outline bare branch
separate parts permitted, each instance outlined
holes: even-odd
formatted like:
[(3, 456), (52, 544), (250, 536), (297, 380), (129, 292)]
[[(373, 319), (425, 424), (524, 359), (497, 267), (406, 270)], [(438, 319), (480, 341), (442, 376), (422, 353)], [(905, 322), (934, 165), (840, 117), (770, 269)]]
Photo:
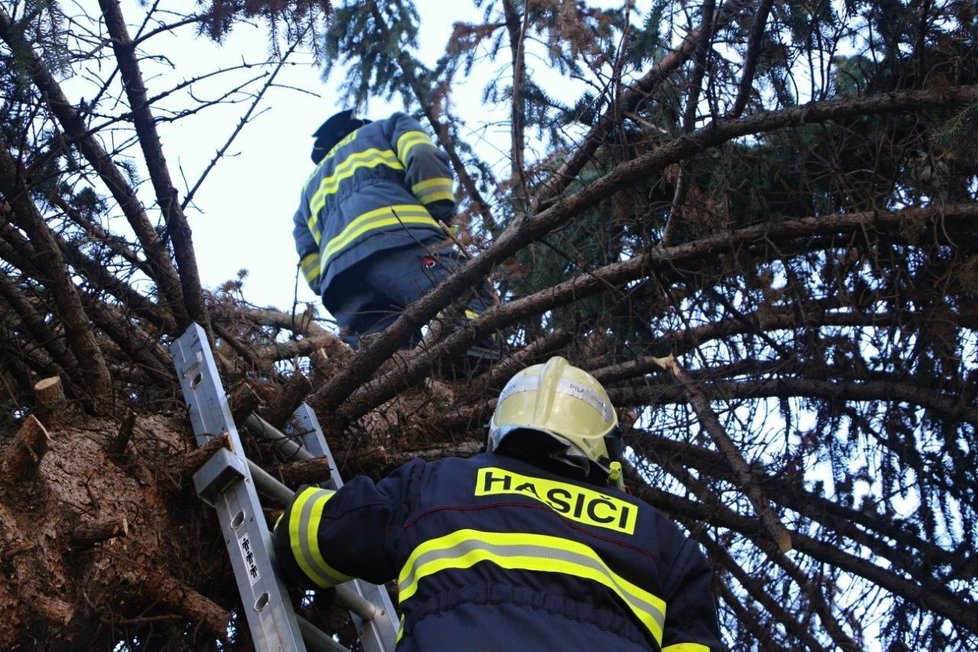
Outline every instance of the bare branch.
[(772, 510), (768, 500), (761, 488), (753, 479), (746, 461), (726, 433), (706, 398), (674, 357), (655, 359), (656, 363), (675, 377), (683, 387), (688, 399), (699, 417), (700, 425), (706, 430), (737, 475), (738, 482), (749, 498), (769, 534), (783, 554), (792, 548), (790, 536), (778, 517)]
[[(203, 297), (189, 225), (177, 198), (177, 192), (172, 183), (147, 96), (147, 90), (135, 54), (135, 47), (130, 37), (118, 2), (114, 0), (100, 0), (99, 4), (102, 10), (122, 76), (132, 112), (135, 126), (153, 185), (169, 234), (172, 239), (187, 316), (189, 320), (201, 324), (209, 334), (210, 340), (210, 322)], [(178, 320), (178, 328), (186, 327), (190, 322)]]
[(19, 33), (4, 10), (0, 8), (0, 37), (25, 58), (30, 76), (64, 130), (116, 199), (141, 243), (155, 272), (152, 276), (166, 299), (165, 305), (176, 312), (176, 316), (181, 323), (186, 323), (186, 316), (180, 317), (182, 303), (176, 272), (172, 267), (164, 245), (159, 239), (139, 200), (123, 174), (98, 142), (86, 128), (81, 117), (64, 94), (59, 85), (30, 46)]

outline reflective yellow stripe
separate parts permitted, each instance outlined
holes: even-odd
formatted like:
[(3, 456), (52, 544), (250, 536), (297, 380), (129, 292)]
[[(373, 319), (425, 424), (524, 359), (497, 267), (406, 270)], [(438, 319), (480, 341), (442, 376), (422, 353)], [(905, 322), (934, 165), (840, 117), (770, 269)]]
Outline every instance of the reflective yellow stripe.
[(320, 244), (322, 237), (322, 233), (319, 227), (318, 214), (314, 212), (310, 214), (307, 223), (308, 228), (317, 246)]
[(325, 204), (327, 196), (335, 193), (342, 181), (354, 175), (358, 169), (386, 166), (396, 170), (403, 170), (404, 167), (393, 151), (372, 148), (359, 152), (352, 153), (336, 166), (331, 175), (323, 177), (316, 192), (310, 200), (309, 205), (311, 214), (316, 216)]
[(454, 200), (453, 185), (453, 181), (449, 178), (433, 178), (419, 183), (412, 186), (412, 193), (424, 204), (428, 204), (434, 201), (443, 200)]
[(348, 144), (354, 140), (357, 136), (357, 130), (355, 130), (349, 134), (342, 139), (327, 153), (326, 158), (330, 157), (340, 148)]
[(323, 250), (321, 264), (324, 268), (330, 259), (347, 247), (355, 240), (367, 232), (401, 224), (429, 226), (439, 229), (439, 225), (421, 205), (406, 204), (383, 207), (363, 214), (352, 220), (342, 232), (329, 241)]
[(320, 273), (320, 257), (318, 252), (309, 254), (301, 259), (300, 264), (304, 278), (310, 285)]
[(595, 551), (587, 545), (558, 537), (526, 533), (502, 533), (463, 529), (423, 543), (414, 549), (401, 571), (398, 579), (399, 599), (402, 603), (417, 592), (419, 580), (444, 570), (469, 568), (480, 562), (489, 562), (506, 569), (559, 573), (598, 582), (616, 593), (630, 610), (648, 630), (656, 642), (661, 645), (666, 606), (664, 601), (623, 578), (610, 569)]
[(480, 314), (475, 311), (470, 309), (466, 309), (464, 313), (465, 317), (470, 320), (474, 320), (478, 318)]
[(679, 643), (663, 647), (661, 652), (710, 652), (710, 647), (696, 643)]
[(331, 159), (338, 149), (348, 144), (356, 138), (357, 132), (355, 131), (347, 135), (329, 150), (323, 157), (306, 180), (306, 186), (317, 176), (321, 167), (326, 164)]
[(400, 161), (406, 162), (410, 151), (418, 145), (435, 147), (429, 136), (423, 132), (419, 131), (407, 131), (397, 140), (397, 156)]
[(335, 492), (311, 487), (303, 491), (292, 505), (289, 521), (289, 538), (292, 554), (304, 574), (320, 587), (327, 588), (350, 580), (350, 577), (336, 570), (326, 563), (319, 548), (318, 533), (322, 512), (325, 505)]

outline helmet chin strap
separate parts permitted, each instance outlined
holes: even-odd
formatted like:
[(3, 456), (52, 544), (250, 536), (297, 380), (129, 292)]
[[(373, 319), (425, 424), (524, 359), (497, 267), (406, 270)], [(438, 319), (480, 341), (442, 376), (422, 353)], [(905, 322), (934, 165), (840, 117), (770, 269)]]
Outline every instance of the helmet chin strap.
[(616, 460), (611, 462), (609, 466), (610, 470), (608, 477), (608, 483), (623, 491), (625, 490), (625, 486), (621, 462)]

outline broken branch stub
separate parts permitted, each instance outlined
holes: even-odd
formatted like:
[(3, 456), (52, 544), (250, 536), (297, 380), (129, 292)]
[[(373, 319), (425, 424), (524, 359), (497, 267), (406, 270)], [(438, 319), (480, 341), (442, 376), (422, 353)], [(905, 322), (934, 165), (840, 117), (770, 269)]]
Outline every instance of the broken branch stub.
[(70, 545), (75, 548), (86, 548), (107, 540), (128, 535), (128, 520), (124, 514), (120, 517), (112, 517), (78, 525), (69, 534)]
[(34, 386), (34, 390), (38, 405), (48, 412), (55, 413), (64, 410), (67, 400), (65, 395), (60, 377), (54, 376), (39, 380)]
[(125, 452), (133, 433), (136, 419), (136, 415), (134, 411), (130, 409), (120, 425), (119, 431), (108, 444), (106, 451), (109, 456), (116, 459), (121, 457)]
[(44, 425), (33, 415), (29, 415), (3, 453), (2, 464), (0, 471), (3, 481), (11, 485), (30, 480), (36, 477), (40, 463), (48, 448), (50, 437)]

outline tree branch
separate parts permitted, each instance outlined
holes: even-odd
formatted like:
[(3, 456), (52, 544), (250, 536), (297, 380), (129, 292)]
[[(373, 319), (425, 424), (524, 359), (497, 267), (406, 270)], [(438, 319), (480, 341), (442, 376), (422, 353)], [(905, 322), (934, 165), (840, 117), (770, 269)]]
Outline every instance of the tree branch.
[[(791, 534), (795, 550), (831, 567), (862, 577), (892, 593), (924, 609), (939, 614), (959, 626), (972, 632), (978, 631), (978, 610), (973, 605), (944, 593), (929, 591), (870, 562), (842, 551), (835, 547), (796, 531)], [(644, 500), (668, 513), (682, 515), (739, 532), (750, 538), (762, 527), (758, 521), (737, 515), (727, 508), (720, 509), (687, 500), (652, 487), (642, 487), (638, 494)], [(762, 548), (764, 542), (756, 542)]]
[[(899, 238), (909, 223), (933, 231), (953, 234), (968, 228), (978, 220), (978, 206), (969, 204), (941, 207), (912, 209), (890, 213), (867, 212), (830, 215), (751, 226), (672, 247), (654, 249), (625, 262), (614, 263), (556, 285), (535, 294), (500, 305), (472, 321), (464, 330), (449, 336), (426, 352), (427, 359), (419, 357), (408, 362), (411, 373), (378, 381), (371, 389), (373, 398), (381, 403), (395, 395), (404, 381), (410, 382), (434, 361), (459, 353), (479, 338), (527, 318), (599, 293), (609, 284), (616, 285), (669, 273), (675, 268), (715, 259), (721, 254), (758, 243), (780, 242), (820, 235), (836, 235), (847, 238), (871, 232), (886, 233)], [(363, 385), (366, 377), (380, 364), (375, 361), (383, 354), (390, 355), (402, 332), (422, 326), (422, 319), (433, 317), (437, 307), (463, 290), (471, 275), (482, 271), (488, 262), (518, 242), (526, 224), (521, 228), (506, 232), (486, 252), (469, 263), (458, 273), (407, 309), (382, 337), (357, 354), (349, 366), (335, 375), (330, 382), (314, 393), (310, 399), (320, 411), (336, 410), (343, 418), (356, 419), (374, 406), (355, 402), (340, 403)]]
[[(112, 43), (129, 101), (135, 127), (160, 208), (169, 234), (172, 239), (183, 297), (188, 319), (201, 325), (208, 334), (210, 341), (214, 340), (200, 282), (189, 225), (177, 198), (177, 192), (172, 183), (150, 106), (147, 99), (147, 92), (135, 54), (135, 47), (129, 35), (119, 4), (116, 0), (99, 0), (108, 31), (112, 38)], [(178, 320), (177, 326), (182, 329), (188, 326), (189, 322)]]
[[(469, 173), (451, 137), (451, 129), (435, 112), (431, 99), (431, 91), (424, 86), (416, 71), (428, 72), (420, 63), (411, 59), (405, 50), (400, 50), (397, 61), (404, 79), (412, 90), (422, 111), (432, 126), (439, 144), (448, 155), (455, 173), (475, 209), (482, 218), (486, 229), (492, 232), (498, 229), (488, 203), (483, 199), (476, 183)], [(385, 42), (390, 40), (391, 34), (384, 17), (377, 8), (376, 3), (369, 3), (369, 8)]]
[(552, 176), (537, 194), (533, 207), (533, 213), (546, 208), (563, 192), (591, 159), (600, 146), (604, 143), (606, 137), (618, 122), (618, 115), (632, 111), (648, 98), (659, 85), (678, 70), (696, 52), (701, 40), (726, 25), (750, 4), (750, 0), (733, 0), (723, 7), (715, 23), (710, 25), (701, 25), (686, 36), (676, 50), (672, 51), (654, 66), (627, 91), (623, 94), (618, 102), (598, 120), (572, 154)]
[(96, 342), (94, 334), (90, 327), (77, 289), (72, 283), (66, 272), (66, 263), (62, 255), (55, 236), (29, 198), (29, 191), (25, 183), (23, 167), (11, 156), (4, 141), (0, 139), (0, 190), (6, 197), (12, 209), (11, 218), (25, 232), (35, 248), (36, 267), (41, 273), (35, 278), (49, 288), (58, 307), (58, 316), (65, 331), (67, 341), (86, 380), (87, 398), (95, 406), (104, 405), (111, 397), (111, 378), (104, 358)]
[(150, 275), (165, 299), (162, 303), (166, 308), (175, 311), (175, 316), (180, 323), (187, 322), (187, 317), (182, 312), (182, 301), (175, 271), (170, 263), (165, 247), (158, 237), (139, 200), (123, 174), (98, 142), (86, 128), (81, 117), (64, 94), (59, 85), (29, 44), (25, 40), (6, 12), (0, 7), (0, 36), (11, 48), (23, 56), (34, 84), (41, 93), (60, 125), (101, 179), (119, 204), (145, 251), (155, 273)]
[[(514, 254), (524, 246), (654, 170), (736, 137), (801, 124), (815, 123), (865, 113), (880, 113), (940, 106), (978, 101), (978, 86), (886, 94), (848, 100), (821, 102), (768, 114), (758, 114), (732, 122), (715, 122), (686, 137), (678, 139), (621, 165), (577, 194), (564, 199), (529, 219), (517, 220), (480, 255), (472, 259), (442, 284), (403, 312), (381, 337), (360, 351), (349, 367), (316, 393), (316, 400), (327, 409), (334, 409), (395, 351), (397, 345), (490, 272), (493, 265)], [(672, 251), (680, 252), (691, 246), (702, 250), (700, 255), (708, 255), (706, 250), (736, 243), (744, 246), (769, 237), (797, 237), (790, 229), (807, 231), (809, 235), (833, 233), (832, 227), (849, 220), (848, 214), (760, 225), (663, 250), (655, 249), (628, 262), (609, 266), (603, 269), (641, 276), (636, 268), (655, 266)], [(491, 332), (490, 321), (495, 328), (506, 324), (499, 318), (509, 310), (517, 311), (511, 303), (488, 312), (462, 332), (446, 339), (441, 345), (448, 347), (460, 343), (455, 337), (484, 336)], [(562, 284), (546, 292), (555, 298), (561, 289), (588, 289), (587, 295), (597, 292), (592, 283), (606, 283), (619, 275), (610, 273), (606, 276), (595, 272), (570, 282), (575, 285)], [(963, 205), (944, 208), (912, 209), (945, 219), (973, 213), (975, 206)], [(866, 229), (878, 229), (877, 213), (858, 213)], [(749, 233), (755, 238), (749, 242), (733, 236)]]
[(681, 384), (688, 400), (696, 412), (701, 426), (710, 435), (736, 475), (740, 488), (745, 492), (769, 534), (782, 553), (789, 551), (792, 546), (790, 536), (778, 517), (770, 507), (769, 501), (752, 476), (748, 464), (725, 431), (704, 395), (678, 362), (673, 355), (667, 358), (655, 359), (657, 364), (672, 375)]

